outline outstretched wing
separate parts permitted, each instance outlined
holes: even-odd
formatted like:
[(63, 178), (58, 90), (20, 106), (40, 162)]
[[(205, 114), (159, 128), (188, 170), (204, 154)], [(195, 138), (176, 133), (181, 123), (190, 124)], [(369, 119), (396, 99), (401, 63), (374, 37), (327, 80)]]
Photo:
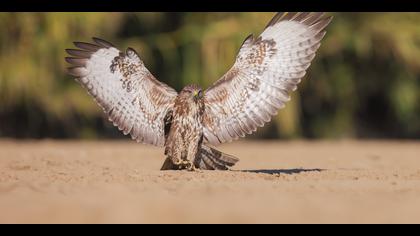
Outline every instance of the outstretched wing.
[(66, 57), (66, 61), (75, 66), (69, 68), (68, 72), (75, 77), (80, 84), (87, 89), (108, 116), (110, 121), (121, 130), (125, 134), (131, 134), (131, 137), (138, 142), (159, 146), (163, 146), (164, 142), (164, 120), (167, 113), (173, 106), (174, 99), (177, 95), (176, 91), (165, 84), (157, 80), (146, 68), (136, 52), (129, 47), (124, 54), (108, 42), (94, 37), (95, 44), (78, 42), (73, 43), (80, 49), (66, 49), (67, 53), (74, 57)]
[(251, 133), (271, 120), (272, 116), (276, 115), (279, 109), (284, 107), (285, 103), (290, 99), (289, 92), (294, 91), (297, 87), (314, 57), (322, 39), (326, 33), (324, 29), (330, 22), (333, 17), (323, 17), (324, 13), (278, 13), (269, 23), (261, 35), (257, 39), (250, 35), (244, 42), (231, 69), (213, 85), (205, 91), (204, 140), (214, 145), (233, 140)]

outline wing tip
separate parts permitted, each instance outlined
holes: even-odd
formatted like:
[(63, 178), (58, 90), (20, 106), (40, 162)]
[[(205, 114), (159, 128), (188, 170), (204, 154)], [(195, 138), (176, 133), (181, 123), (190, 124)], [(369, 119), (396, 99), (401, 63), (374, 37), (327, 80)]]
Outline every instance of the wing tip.
[(65, 57), (65, 61), (70, 64), (75, 66), (79, 66), (83, 67), (86, 66), (87, 62), (88, 59), (72, 57)]
[(265, 28), (265, 29), (276, 24), (277, 23), (286, 15), (284, 14), (288, 14), (285, 12), (277, 12), (274, 16), (268, 23)]
[(113, 44), (103, 39), (96, 37), (92, 37), (92, 40), (99, 45), (104, 47), (107, 48), (116, 47)]
[(77, 49), (65, 49), (65, 50), (67, 53), (68, 54), (75, 57), (80, 58), (90, 58), (94, 52), (88, 51)]
[(102, 39), (96, 37), (92, 37), (94, 43), (82, 42), (78, 41), (72, 42), (78, 49), (70, 48), (65, 49), (66, 53), (71, 56), (64, 57), (66, 62), (73, 66), (68, 68), (67, 71), (70, 75), (77, 76), (82, 76), (82, 69), (76, 69), (79, 68), (84, 68), (86, 71), (85, 65), (86, 67), (87, 62), (91, 57), (95, 53), (99, 50), (103, 48), (108, 48), (115, 47), (111, 43)]
[(82, 77), (87, 75), (88, 73), (87, 69), (84, 67), (76, 66), (72, 66), (74, 67), (68, 67), (67, 69), (67, 73), (75, 77)]
[(328, 23), (326, 25), (330, 24), (331, 20), (332, 21), (334, 17), (335, 16), (331, 15), (327, 17), (326, 16), (325, 21)]
[(329, 17), (324, 17), (319, 19), (315, 22), (308, 27), (318, 32), (322, 32), (331, 22), (333, 18), (333, 16), (327, 16)]
[(278, 12), (269, 22), (265, 28), (265, 29), (278, 23), (284, 21), (294, 21), (302, 23), (306, 25), (310, 26), (319, 22), (320, 21), (324, 21), (324, 20), (329, 23), (325, 24), (327, 25), (330, 23), (333, 18), (333, 16), (323, 17), (325, 16), (325, 12)]
[(80, 42), (76, 41), (78, 42), (73, 42), (74, 45), (79, 48), (87, 51), (95, 52), (102, 48), (104, 48), (100, 46), (95, 44), (84, 42)]

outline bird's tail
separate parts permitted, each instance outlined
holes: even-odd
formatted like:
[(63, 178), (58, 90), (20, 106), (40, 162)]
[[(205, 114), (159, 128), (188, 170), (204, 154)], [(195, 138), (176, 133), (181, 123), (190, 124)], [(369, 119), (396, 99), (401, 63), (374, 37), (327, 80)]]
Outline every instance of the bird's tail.
[(172, 162), (171, 158), (167, 157), (164, 162), (161, 168), (161, 170), (179, 170), (180, 168), (180, 167), (176, 165)]
[(230, 166), (231, 168), (237, 161), (238, 163), (239, 159), (231, 155), (224, 153), (213, 148), (208, 146), (202, 145), (194, 161), (194, 165), (198, 168), (200, 169), (211, 170), (228, 170)]

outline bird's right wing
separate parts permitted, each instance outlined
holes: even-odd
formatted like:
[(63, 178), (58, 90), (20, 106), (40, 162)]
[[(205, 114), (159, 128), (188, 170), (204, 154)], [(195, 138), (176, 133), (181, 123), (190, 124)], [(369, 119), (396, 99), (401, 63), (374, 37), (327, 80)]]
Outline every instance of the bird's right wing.
[(110, 121), (121, 130), (125, 134), (131, 134), (132, 138), (141, 143), (150, 144), (157, 146), (163, 146), (164, 142), (164, 120), (167, 113), (172, 109), (174, 100), (177, 95), (176, 91), (165, 84), (159, 81), (149, 72), (136, 52), (129, 47), (124, 54), (108, 42), (94, 37), (95, 44), (78, 42), (73, 43), (80, 49), (68, 49), (65, 51), (73, 57), (66, 57), (66, 61), (74, 66), (69, 68), (69, 74), (75, 76), (77, 81), (81, 83), (94, 98), (108, 116)]

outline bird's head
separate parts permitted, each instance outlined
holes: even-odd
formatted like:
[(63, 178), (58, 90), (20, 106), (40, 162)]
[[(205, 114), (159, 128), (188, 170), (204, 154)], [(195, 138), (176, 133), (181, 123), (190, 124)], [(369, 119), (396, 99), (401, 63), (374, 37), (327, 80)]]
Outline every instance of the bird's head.
[(203, 97), (203, 92), (201, 88), (197, 85), (193, 84), (191, 85), (189, 85), (183, 88), (181, 92), (182, 93), (187, 97), (195, 101), (196, 102), (200, 101)]

